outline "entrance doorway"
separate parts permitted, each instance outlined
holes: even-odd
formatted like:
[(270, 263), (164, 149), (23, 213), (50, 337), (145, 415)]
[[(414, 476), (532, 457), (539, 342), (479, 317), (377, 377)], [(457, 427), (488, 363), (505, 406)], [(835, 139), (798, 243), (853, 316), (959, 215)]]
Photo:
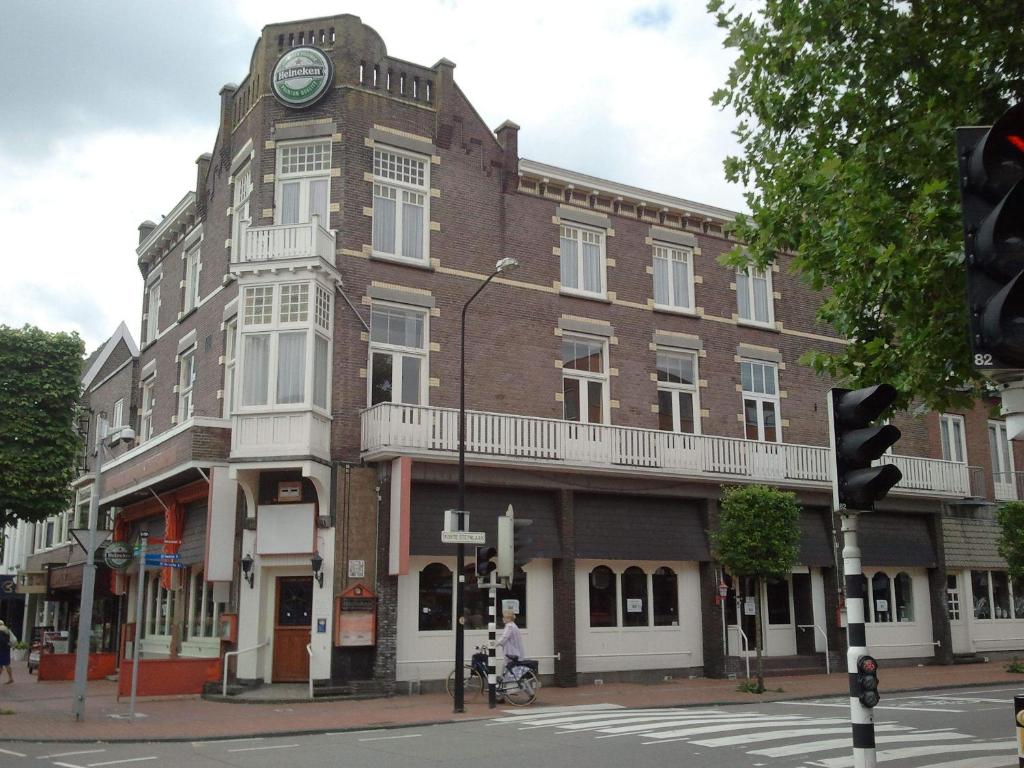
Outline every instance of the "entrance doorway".
[(311, 577), (279, 577), (276, 583), (276, 603), (273, 646), (272, 682), (292, 682), (307, 681), (309, 673), (309, 657), (305, 646), (310, 642), (313, 589), (313, 581)]

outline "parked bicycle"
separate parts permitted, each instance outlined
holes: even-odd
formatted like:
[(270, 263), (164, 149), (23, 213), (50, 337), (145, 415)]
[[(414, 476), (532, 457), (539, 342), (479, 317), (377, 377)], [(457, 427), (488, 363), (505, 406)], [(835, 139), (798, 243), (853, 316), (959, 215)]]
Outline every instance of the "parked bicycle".
[[(506, 659), (505, 672), (497, 677), (496, 692), (498, 697), (515, 706), (523, 706), (533, 703), (541, 686), (537, 673), (539, 665), (537, 660), (510, 657)], [(488, 670), (487, 666), (488, 656), (486, 650), (477, 645), (471, 663), (463, 666), (464, 698), (470, 700), (483, 696), (487, 688)], [(454, 697), (456, 675), (457, 671), (453, 669), (446, 682), (446, 688), (449, 694)]]

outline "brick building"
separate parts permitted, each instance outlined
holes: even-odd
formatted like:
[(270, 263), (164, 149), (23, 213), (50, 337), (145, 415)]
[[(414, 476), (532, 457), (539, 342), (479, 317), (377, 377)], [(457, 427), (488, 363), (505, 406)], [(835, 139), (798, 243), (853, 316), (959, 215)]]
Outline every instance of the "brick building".
[[(444, 678), (453, 665), (455, 548), (440, 542), (443, 510), (456, 507), (461, 311), (500, 259), (515, 259), (518, 270), (497, 274), (468, 311), (466, 328), (467, 502), (472, 527), (494, 540), (497, 516), (509, 506), (533, 522), (534, 557), (502, 599), (517, 599), (526, 645), (545, 673), (568, 685), (595, 675), (723, 674), (741, 658), (754, 631), (746, 605), (760, 599), (769, 656), (816, 658), (843, 645), (824, 381), (797, 362), (806, 351), (845, 343), (814, 320), (819, 297), (790, 272), (786, 255), (768, 271), (726, 269), (717, 258), (735, 245), (726, 232), (733, 212), (519, 158), (515, 123), (488, 128), (455, 82), (453, 62), (422, 66), (389, 56), (381, 36), (350, 15), (266, 26), (241, 84), (223, 86), (217, 140), (197, 161), (197, 184), (160, 223), (140, 226), (139, 266), (146, 283), (138, 373), (138, 445), (105, 466), (104, 505), (120, 508), (115, 537), (133, 541), (143, 529), (177, 567), (160, 569), (144, 584), (143, 657), (201, 662), (238, 648), (237, 678), (262, 681), (375, 679), (384, 686)], [(1006, 431), (982, 405), (964, 414), (901, 415), (896, 462), (905, 479), (860, 527), (871, 593), (868, 643), (881, 658), (951, 660), (951, 653), (1017, 647), (1024, 614), (995, 552), (991, 509), (977, 503), (1019, 495)], [(755, 481), (795, 491), (803, 508), (800, 565), (757, 597), (722, 573), (708, 550), (722, 486)], [(484, 598), (467, 588), (467, 648), (486, 639)], [(352, 611), (355, 589), (375, 597), (373, 618)], [(133, 607), (137, 578), (122, 583)]]

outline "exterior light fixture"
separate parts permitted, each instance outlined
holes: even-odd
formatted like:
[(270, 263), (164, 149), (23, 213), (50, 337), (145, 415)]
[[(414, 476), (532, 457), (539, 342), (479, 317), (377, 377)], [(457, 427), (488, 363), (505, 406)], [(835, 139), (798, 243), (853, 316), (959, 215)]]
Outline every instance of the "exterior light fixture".
[(244, 558), (241, 561), (241, 565), (243, 574), (243, 578), (249, 585), (251, 589), (254, 588), (254, 581), (255, 575), (252, 570), (254, 561), (251, 554), (246, 554)]
[(323, 565), (323, 558), (316, 551), (311, 558), (311, 564), (314, 576), (314, 580), (319, 584), (320, 588), (323, 588), (324, 574), (322, 569)]

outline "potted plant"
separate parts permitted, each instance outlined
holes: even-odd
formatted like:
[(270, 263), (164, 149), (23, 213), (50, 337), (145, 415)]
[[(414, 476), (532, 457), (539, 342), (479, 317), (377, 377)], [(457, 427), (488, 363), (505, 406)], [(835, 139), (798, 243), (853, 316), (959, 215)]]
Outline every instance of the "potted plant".
[(17, 662), (24, 661), (27, 657), (29, 645), (25, 642), (16, 642), (11, 647), (11, 658), (12, 662)]

